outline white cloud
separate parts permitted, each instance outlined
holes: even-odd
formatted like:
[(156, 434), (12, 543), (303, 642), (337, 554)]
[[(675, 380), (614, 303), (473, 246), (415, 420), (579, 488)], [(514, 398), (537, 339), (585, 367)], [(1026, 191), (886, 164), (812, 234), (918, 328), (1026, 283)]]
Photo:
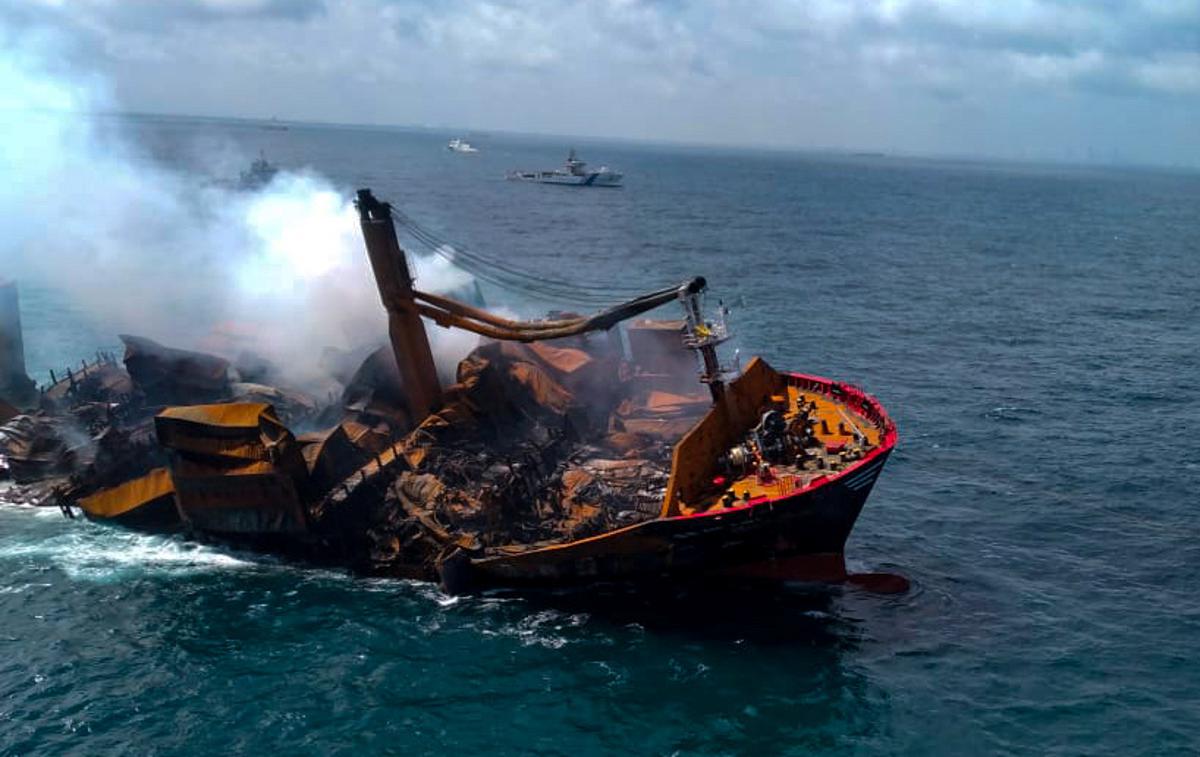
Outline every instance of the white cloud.
[(513, 65), (521, 67), (537, 67), (551, 64), (560, 60), (562, 53), (561, 46), (573, 40), (556, 40), (554, 34), (557, 30), (545, 22), (545, 18), (533, 8), (487, 2), (482, 2), (458, 8), (447, 5), (443, 13), (430, 13), (422, 20), (421, 27), (426, 42), (432, 47), (468, 62), (489, 65)]
[(1017, 77), (1043, 84), (1064, 84), (1080, 77), (1100, 72), (1105, 64), (1105, 56), (1097, 50), (1088, 50), (1069, 55), (1033, 54), (1018, 52), (1009, 54), (1008, 59), (1011, 70)]
[[(927, 132), (936, 124), (962, 118), (967, 104), (992, 134), (996, 123), (1029, 130), (1005, 109), (1050, 113), (1067, 100), (1080, 107), (1121, 108), (1152, 133), (1165, 108), (1177, 119), (1196, 113), (1200, 12), (1197, 0), (1144, 0), (1122, 4), (1049, 0), (713, 0), (574, 0), (207, 0), (199, 4), (177, 0), (74, 0), (69, 9), (38, 6), (40, 13), (6, 13), (26, 24), (34, 16), (78, 36), (88, 62), (111, 76), (128, 107), (136, 109), (378, 122), (453, 123), (465, 126), (731, 142), (768, 140), (788, 144), (854, 146), (873, 138), (916, 151), (946, 141)], [(1197, 147), (1175, 141), (1173, 150), (1194, 154)], [(920, 124), (897, 136), (898, 123)]]
[(1136, 80), (1147, 88), (1184, 95), (1191, 94), (1200, 94), (1200, 52), (1194, 53), (1175, 53), (1155, 57), (1150, 60), (1136, 63), (1133, 69), (1133, 74)]

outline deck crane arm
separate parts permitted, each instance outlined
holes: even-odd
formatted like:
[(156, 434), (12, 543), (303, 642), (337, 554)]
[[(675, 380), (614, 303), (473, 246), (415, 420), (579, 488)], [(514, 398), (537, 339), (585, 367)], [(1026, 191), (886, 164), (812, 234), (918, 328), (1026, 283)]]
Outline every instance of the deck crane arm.
[(715, 348), (717, 342), (707, 332), (700, 315), (699, 297), (706, 287), (706, 280), (701, 277), (639, 296), (589, 316), (541, 321), (520, 321), (504, 318), (442, 296), (415, 290), (404, 252), (397, 242), (390, 205), (376, 199), (368, 189), (358, 191), (356, 203), (369, 258), (383, 305), (388, 312), (390, 340), (415, 417), (423, 418), (441, 405), (441, 391), (431, 350), (420, 317), (425, 317), (444, 327), (460, 328), (492, 339), (527, 342), (555, 339), (607, 330), (617, 324), (675, 300), (683, 305), (687, 321), (686, 345), (700, 353), (705, 367), (701, 379), (709, 385), (715, 403), (721, 400), (722, 386)]
[(461, 328), (486, 337), (503, 340), (526, 342), (554, 339), (607, 330), (616, 324), (673, 301), (699, 294), (707, 286), (704, 278), (698, 277), (677, 286), (655, 291), (612, 307), (590, 316), (546, 321), (517, 321), (506, 319), (451, 299), (414, 290), (418, 313), (443, 326)]

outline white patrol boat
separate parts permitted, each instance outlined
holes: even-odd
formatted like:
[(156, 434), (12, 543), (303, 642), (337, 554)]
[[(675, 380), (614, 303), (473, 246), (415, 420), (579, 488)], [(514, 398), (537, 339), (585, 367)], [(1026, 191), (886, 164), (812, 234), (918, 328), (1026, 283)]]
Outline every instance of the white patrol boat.
[(450, 140), (447, 146), (447, 149), (453, 152), (462, 153), (476, 153), (480, 151), (464, 140), (457, 138), (455, 138)]
[(508, 179), (513, 180), (576, 186), (589, 186), (612, 187), (620, 186), (624, 174), (603, 166), (596, 170), (589, 170), (585, 162), (577, 158), (575, 150), (571, 149), (563, 168), (541, 171), (512, 171), (507, 174)]

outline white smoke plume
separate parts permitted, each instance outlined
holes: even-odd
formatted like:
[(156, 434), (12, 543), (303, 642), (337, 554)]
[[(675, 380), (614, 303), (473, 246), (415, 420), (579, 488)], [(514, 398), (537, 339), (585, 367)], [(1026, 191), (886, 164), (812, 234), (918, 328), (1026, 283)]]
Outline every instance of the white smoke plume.
[[(65, 59), (48, 40), (10, 39), (0, 30), (0, 255), (0, 275), (31, 278), (62, 291), (104, 329), (144, 335), (170, 345), (216, 351), (232, 357), (242, 350), (258, 353), (280, 367), (288, 383), (317, 392), (331, 389), (321, 361), (323, 348), (356, 349), (381, 343), (386, 335), (385, 316), (372, 280), (349, 190), (334, 187), (315, 173), (281, 173), (266, 187), (252, 194), (221, 186), (156, 163), (122, 134), (119, 119), (98, 115), (120, 110), (103, 81), (50, 64)], [(424, 290), (445, 291), (470, 282), (469, 277), (437, 259), (415, 260), (415, 268)], [(444, 374), (474, 345), (474, 339), (435, 330), (433, 335)]]

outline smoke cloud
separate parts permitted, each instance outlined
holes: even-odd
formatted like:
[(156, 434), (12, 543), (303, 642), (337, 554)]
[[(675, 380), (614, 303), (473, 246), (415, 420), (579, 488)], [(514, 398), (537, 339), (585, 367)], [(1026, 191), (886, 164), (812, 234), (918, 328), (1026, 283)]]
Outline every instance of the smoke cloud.
[[(47, 37), (10, 39), (0, 30), (0, 193), (0, 274), (33, 279), (63, 292), (104, 329), (145, 335), (171, 345), (211, 350), (231, 357), (248, 350), (275, 362), (289, 384), (314, 391), (333, 389), (321, 363), (323, 347), (354, 350), (382, 343), (386, 333), (385, 316), (373, 283), (348, 188), (337, 188), (314, 172), (280, 173), (262, 190), (246, 192), (172, 169), (154, 161), (122, 133), (120, 119), (98, 115), (120, 110), (104, 81), (67, 68), (61, 44)], [(470, 277), (437, 258), (412, 260), (423, 290), (446, 292), (470, 283)], [(475, 345), (474, 337), (433, 329), (432, 336), (444, 374)]]

